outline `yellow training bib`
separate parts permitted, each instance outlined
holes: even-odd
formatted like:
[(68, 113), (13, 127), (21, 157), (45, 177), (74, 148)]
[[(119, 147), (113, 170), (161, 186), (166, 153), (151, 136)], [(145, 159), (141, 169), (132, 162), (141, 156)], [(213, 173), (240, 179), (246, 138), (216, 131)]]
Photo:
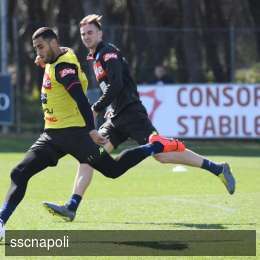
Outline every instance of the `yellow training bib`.
[(78, 108), (76, 103), (62, 84), (61, 84), (56, 80), (55, 71), (55, 66), (60, 63), (68, 63), (77, 65), (78, 77), (80, 82), (84, 93), (86, 93), (88, 82), (85, 74), (82, 70), (79, 62), (76, 56), (72, 50), (68, 49), (65, 53), (58, 57), (58, 58), (55, 62), (50, 64), (46, 64), (41, 93), (42, 106), (44, 114), (45, 125), (45, 129), (54, 129), (72, 127), (82, 127), (87, 126)]

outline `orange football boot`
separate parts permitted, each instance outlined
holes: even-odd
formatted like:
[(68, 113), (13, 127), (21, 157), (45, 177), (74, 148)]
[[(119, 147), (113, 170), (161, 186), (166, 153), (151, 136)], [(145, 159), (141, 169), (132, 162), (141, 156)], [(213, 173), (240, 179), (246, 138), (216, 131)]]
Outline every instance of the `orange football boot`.
[(151, 134), (149, 137), (149, 143), (160, 142), (164, 147), (163, 152), (184, 152), (186, 147), (185, 147), (184, 143), (176, 139), (171, 139), (161, 136), (158, 134)]

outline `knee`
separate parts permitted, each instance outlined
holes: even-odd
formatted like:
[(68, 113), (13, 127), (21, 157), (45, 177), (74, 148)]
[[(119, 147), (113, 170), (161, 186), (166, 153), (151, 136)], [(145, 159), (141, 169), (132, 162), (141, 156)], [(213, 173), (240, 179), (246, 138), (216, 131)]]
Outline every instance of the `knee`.
[(83, 175), (89, 175), (89, 176), (93, 174), (93, 168), (88, 164), (83, 163), (85, 164), (80, 164), (78, 168), (78, 174)]
[(113, 175), (109, 175), (111, 176), (107, 176), (108, 178), (115, 179), (119, 177), (120, 176)]
[(28, 180), (28, 178), (27, 178), (25, 173), (24, 170), (19, 168), (20, 167), (15, 167), (11, 172), (10, 177), (13, 182), (18, 186), (23, 184), (27, 182)]
[(154, 155), (154, 157), (158, 162), (163, 163), (168, 163), (168, 161), (166, 157), (164, 155), (166, 154), (161, 153), (159, 154)]
[(121, 169), (114, 167), (110, 168), (112, 167), (104, 167), (104, 165), (101, 165), (103, 166), (97, 168), (96, 166), (96, 169), (106, 177), (111, 179), (115, 179), (121, 176), (123, 171)]
[(103, 170), (102, 174), (107, 177), (111, 179), (115, 179), (119, 177), (121, 175), (116, 172), (115, 171), (111, 172), (110, 171), (108, 172), (104, 172)]
[(93, 168), (97, 170), (101, 173), (106, 177), (108, 178), (115, 179), (121, 176), (127, 169), (121, 164), (120, 164), (113, 159), (111, 157), (105, 150), (98, 158), (94, 158), (97, 160), (93, 160), (90, 164)]

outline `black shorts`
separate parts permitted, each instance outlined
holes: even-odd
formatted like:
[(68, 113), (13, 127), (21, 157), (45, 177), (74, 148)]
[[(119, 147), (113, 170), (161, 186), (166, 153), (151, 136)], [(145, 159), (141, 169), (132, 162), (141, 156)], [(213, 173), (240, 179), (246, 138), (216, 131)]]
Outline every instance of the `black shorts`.
[(31, 177), (49, 166), (55, 166), (58, 162), (60, 158), (67, 154), (69, 154), (76, 158), (81, 163), (87, 163), (107, 177), (112, 178), (116, 178), (124, 174), (127, 170), (146, 158), (149, 154), (141, 148), (134, 148), (129, 150), (121, 156), (118, 160), (114, 160), (105, 150), (94, 143), (90, 137), (86, 128), (65, 128), (67, 129), (46, 130), (31, 147), (25, 156), (24, 160), (19, 163), (13, 170), (11, 174), (11, 178), (16, 185), (25, 185)]
[(33, 144), (29, 150), (40, 154), (49, 161), (49, 166), (55, 166), (60, 158), (67, 154), (71, 155), (75, 158), (81, 163), (87, 163), (92, 164), (92, 162), (100, 156), (99, 146), (94, 143), (90, 137), (86, 128), (78, 127), (72, 127), (74, 128), (54, 129), (49, 129), (44, 131), (40, 136), (37, 141)]
[(106, 121), (99, 129), (99, 133), (108, 138), (112, 144), (115, 148), (129, 138), (133, 139), (140, 145), (147, 143), (150, 134), (157, 131), (151, 122), (145, 110), (137, 108), (137, 109), (133, 106), (128, 109), (126, 109), (115, 117)]

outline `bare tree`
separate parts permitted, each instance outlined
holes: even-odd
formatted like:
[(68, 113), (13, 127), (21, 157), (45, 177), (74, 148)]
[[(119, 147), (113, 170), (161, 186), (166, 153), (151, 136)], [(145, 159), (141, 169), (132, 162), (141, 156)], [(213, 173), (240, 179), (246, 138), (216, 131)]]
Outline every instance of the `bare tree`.
[(256, 29), (255, 34), (256, 32), (257, 46), (257, 60), (259, 63), (260, 59), (260, 2), (256, 0), (248, 0), (249, 5), (252, 15), (252, 16)]
[(203, 74), (203, 66), (202, 47), (201, 43), (200, 34), (197, 17), (198, 11), (198, 5), (199, 1), (186, 0), (179, 1), (180, 11), (182, 14), (182, 26), (184, 31), (183, 35), (184, 57), (188, 65), (187, 69), (188, 73), (188, 77), (187, 82), (204, 82), (205, 78)]
[(200, 15), (202, 23), (203, 29), (203, 37), (205, 45), (206, 56), (207, 62), (209, 68), (213, 73), (214, 77), (217, 82), (227, 82), (228, 78), (226, 73), (224, 70), (224, 64), (221, 63), (221, 57), (220, 59), (221, 50), (219, 46), (222, 42), (224, 30), (219, 28), (218, 21), (217, 13), (215, 11), (217, 7), (218, 3), (213, 0), (204, 0), (204, 6), (200, 5)]

